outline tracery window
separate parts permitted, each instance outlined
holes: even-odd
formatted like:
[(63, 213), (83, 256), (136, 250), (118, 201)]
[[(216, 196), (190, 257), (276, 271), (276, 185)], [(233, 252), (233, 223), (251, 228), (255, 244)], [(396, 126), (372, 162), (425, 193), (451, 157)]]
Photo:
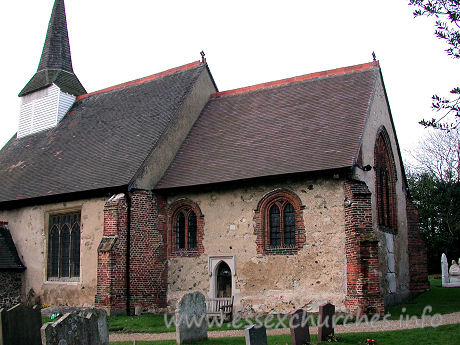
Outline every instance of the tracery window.
[(396, 171), (390, 141), (386, 130), (382, 127), (377, 137), (374, 154), (375, 164), (375, 182), (377, 213), (377, 219), (380, 230), (393, 232), (397, 231), (396, 194)]
[(288, 201), (281, 199), (275, 202), (270, 208), (269, 213), (269, 246), (273, 248), (286, 247), (294, 247), (296, 243), (295, 236), (295, 215), (294, 208)]
[(80, 212), (74, 212), (72, 213), (51, 215), (49, 221), (48, 244), (48, 279), (53, 280), (59, 280), (69, 278), (78, 278), (80, 275), (80, 241), (81, 237), (80, 228), (81, 223), (80, 216)]
[(176, 201), (171, 204), (168, 209), (168, 255), (177, 256), (199, 256), (204, 250), (202, 242), (204, 227), (204, 218), (198, 205), (192, 201), (184, 198)]
[(286, 189), (279, 189), (265, 195), (260, 202), (254, 214), (254, 219), (256, 223), (255, 231), (257, 235), (258, 252), (262, 254), (293, 254), (305, 244), (305, 228), (304, 230), (302, 211), (303, 207), (299, 197), (291, 191)]
[(175, 222), (175, 242), (177, 250), (188, 249), (197, 249), (197, 219), (196, 215), (193, 210), (187, 208), (183, 208), (176, 213)]

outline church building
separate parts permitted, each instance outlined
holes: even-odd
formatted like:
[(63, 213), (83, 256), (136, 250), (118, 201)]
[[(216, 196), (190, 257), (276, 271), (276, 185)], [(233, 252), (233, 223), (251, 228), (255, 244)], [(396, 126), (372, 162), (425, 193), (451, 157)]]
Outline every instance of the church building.
[(339, 311), (384, 313), (384, 307), (428, 288), (425, 246), (419, 234), (417, 211), (411, 202), (395, 129), (378, 61), (284, 79), (227, 91), (219, 91), (205, 59), (88, 94), (73, 71), (63, 0), (55, 1), (42, 54), (36, 73), (19, 94), (21, 101), (18, 133), (0, 150), (0, 222), (13, 241), (21, 267), (23, 299), (32, 296), (48, 305), (97, 306), (113, 314), (132, 312), (135, 307), (157, 312), (175, 308), (177, 299), (187, 292), (199, 291), (211, 298), (233, 296), (235, 309), (244, 313), (287, 312), (305, 305), (313, 310), (329, 300)]

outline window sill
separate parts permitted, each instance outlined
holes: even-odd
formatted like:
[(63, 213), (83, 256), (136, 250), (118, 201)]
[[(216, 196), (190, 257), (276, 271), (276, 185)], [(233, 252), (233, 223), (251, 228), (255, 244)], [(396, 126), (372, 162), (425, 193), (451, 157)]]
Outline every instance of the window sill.
[(49, 279), (45, 281), (45, 284), (53, 284), (72, 285), (78, 285), (81, 283), (79, 278), (72, 279), (72, 278), (65, 279), (61, 279), (55, 278), (57, 279)]
[(298, 248), (296, 247), (281, 247), (277, 248), (267, 248), (264, 250), (264, 254), (269, 255), (292, 255), (297, 254), (298, 250)]
[(199, 255), (198, 251), (196, 250), (184, 250), (182, 251), (176, 251), (171, 253), (170, 256), (173, 257), (198, 257)]

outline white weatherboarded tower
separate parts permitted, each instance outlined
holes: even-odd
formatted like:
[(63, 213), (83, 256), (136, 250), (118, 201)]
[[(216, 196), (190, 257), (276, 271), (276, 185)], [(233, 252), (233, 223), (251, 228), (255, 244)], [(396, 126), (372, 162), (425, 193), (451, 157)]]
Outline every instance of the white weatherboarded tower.
[(77, 96), (85, 94), (86, 91), (74, 73), (72, 66), (65, 11), (64, 0), (56, 0), (54, 5), (40, 62), (36, 73), (19, 94), (21, 101), (18, 134), (18, 138), (22, 137), (56, 126), (73, 104)]

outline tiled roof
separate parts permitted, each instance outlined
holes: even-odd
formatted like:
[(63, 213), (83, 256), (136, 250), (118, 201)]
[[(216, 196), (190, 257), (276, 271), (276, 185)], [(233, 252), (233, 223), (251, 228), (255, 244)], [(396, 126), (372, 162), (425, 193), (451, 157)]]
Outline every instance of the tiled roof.
[(215, 94), (205, 107), (163, 178), (157, 185), (157, 189), (207, 184), (265, 176), (343, 168), (353, 166), (358, 151), (376, 81), (379, 75), (378, 61), (366, 64), (317, 73)]
[(75, 74), (66, 71), (58, 70), (48, 70), (42, 70), (37, 72), (27, 84), (24, 88), (19, 95), (21, 97), (49, 86), (53, 84), (57, 85), (62, 91), (73, 95), (81, 95), (87, 92), (78, 79)]
[(196, 62), (172, 70), (87, 95), (80, 96), (74, 105), (60, 123), (54, 128), (18, 139), (14, 136), (0, 152), (0, 202), (123, 186), (128, 184), (156, 144), (181, 105), (189, 91), (201, 73), (206, 69), (206, 65)]
[(15, 246), (10, 233), (7, 227), (0, 225), (0, 270), (19, 270), (21, 271), (25, 269), (25, 267), (22, 263), (19, 257)]
[(76, 76), (73, 71), (72, 65), (65, 10), (64, 0), (55, 0), (52, 13), (49, 24), (46, 38), (37, 72), (19, 94), (21, 97), (33, 92), (49, 86), (53, 83), (60, 87), (63, 91), (77, 96), (86, 93), (84, 88)]

